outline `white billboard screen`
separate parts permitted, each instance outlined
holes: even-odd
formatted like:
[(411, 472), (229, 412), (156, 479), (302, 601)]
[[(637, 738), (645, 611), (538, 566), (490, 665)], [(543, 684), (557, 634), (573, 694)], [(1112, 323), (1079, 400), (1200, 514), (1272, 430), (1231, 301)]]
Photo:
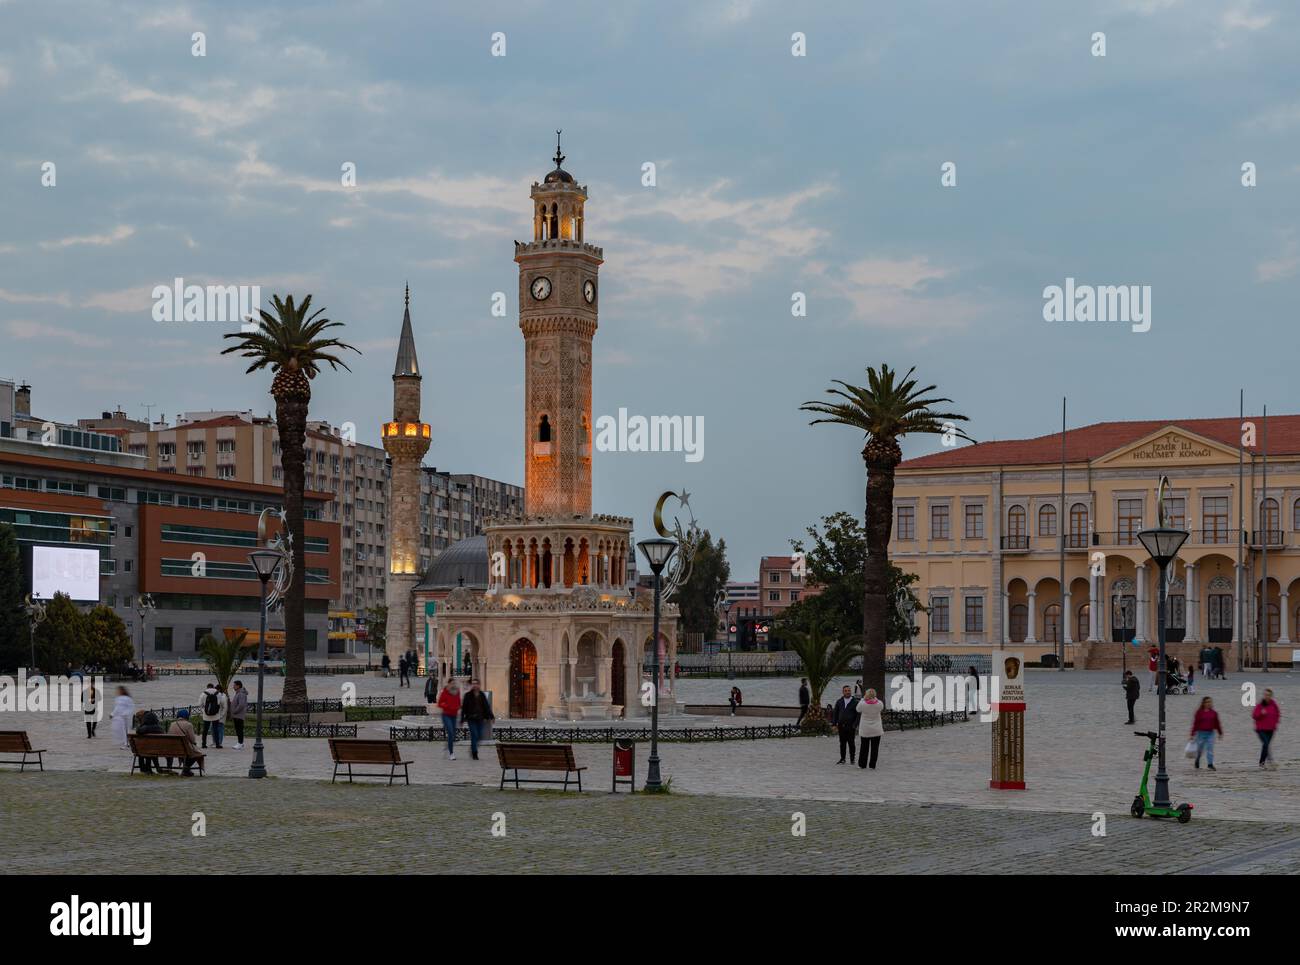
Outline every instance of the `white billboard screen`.
[(77, 549), (34, 545), (32, 559), (32, 595), (34, 599), (49, 600), (57, 593), (67, 594), (73, 601), (100, 601), (100, 570), (99, 549)]

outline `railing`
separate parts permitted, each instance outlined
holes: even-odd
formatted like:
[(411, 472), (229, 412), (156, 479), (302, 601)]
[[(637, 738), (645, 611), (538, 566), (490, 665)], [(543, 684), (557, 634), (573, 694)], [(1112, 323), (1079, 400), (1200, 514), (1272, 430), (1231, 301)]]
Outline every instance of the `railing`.
[[(301, 704), (294, 705), (293, 714), (305, 714), (339, 712), (344, 712), (350, 707), (373, 708), (395, 708), (395, 696), (376, 696), (374, 697), (356, 697), (352, 703), (345, 705), (341, 698), (310, 699), (304, 708)], [(177, 706), (154, 708), (137, 711), (136, 716), (151, 712), (161, 719), (173, 720), (181, 709), (187, 710), (196, 717), (202, 714), (202, 705)], [(263, 714), (281, 713), (282, 702), (277, 700), (263, 702)], [(247, 706), (247, 713), (250, 718), (256, 714), (257, 706), (256, 702), (250, 701)]]
[(1243, 530), (1224, 528), (1216, 528), (1195, 530), (1191, 532), (1190, 541), (1199, 545), (1234, 545), (1236, 541), (1244, 541), (1245, 534)]
[(1257, 530), (1251, 532), (1251, 546), (1282, 546), (1284, 543), (1284, 535), (1282, 531), (1278, 530)]
[(1088, 548), (1090, 544), (1090, 539), (1089, 534), (1083, 533), (1071, 533), (1066, 535), (1065, 540), (1065, 545), (1066, 549), (1070, 549), (1079, 550)]
[(1029, 546), (1029, 537), (1026, 535), (1009, 535), (1001, 537), (1001, 545), (1003, 550), (1028, 550)]
[[(574, 728), (506, 726), (492, 729), (492, 739), (501, 742), (548, 743), (611, 743), (616, 740), (650, 741), (650, 729), (640, 727)], [(700, 728), (659, 728), (658, 738), (661, 742), (682, 743), (699, 743), (734, 740), (781, 739), (802, 736), (799, 727), (793, 724)], [(431, 727), (390, 727), (390, 739), (398, 741), (441, 741), (446, 739), (445, 729), (441, 726)], [(469, 731), (465, 728), (457, 728), (457, 738), (467, 740)]]

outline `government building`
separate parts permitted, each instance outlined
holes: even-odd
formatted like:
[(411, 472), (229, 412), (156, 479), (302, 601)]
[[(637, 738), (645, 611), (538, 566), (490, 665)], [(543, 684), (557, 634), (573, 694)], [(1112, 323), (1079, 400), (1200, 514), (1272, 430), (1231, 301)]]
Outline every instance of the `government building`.
[[(1171, 480), (1165, 502), (1169, 525), (1189, 532), (1168, 581), (1167, 639), (1172, 652), (1187, 662), (1205, 645), (1222, 646), (1229, 666), (1259, 660), (1267, 640), (1271, 662), (1289, 662), (1300, 615), (1300, 416), (1269, 417), (1266, 481), (1262, 422), (1233, 418), (1101, 423), (1065, 432), (1065, 497), (1062, 511), (1062, 435), (980, 443), (906, 460), (897, 469), (890, 557), (897, 566), (920, 576), (914, 591), (929, 611), (916, 617), (919, 643), (954, 654), (1015, 646), (1036, 658), (1064, 643), (1067, 660), (1079, 667), (1119, 666), (1123, 641), (1155, 642), (1157, 634), (1158, 569), (1138, 539), (1137, 532), (1157, 525), (1157, 485), (1162, 474)], [(1066, 581), (1059, 579), (1062, 554)]]
[[(530, 189), (534, 240), (515, 243), (524, 367), (524, 401), (521, 423), (525, 476), (523, 508), (484, 518), (482, 535), (460, 540), (426, 570), (419, 555), (419, 464), (431, 445), (430, 425), (421, 421), (421, 376), (408, 301), (402, 324), (393, 382), (393, 419), (382, 427), (383, 443), (391, 459), (387, 649), (393, 660), (413, 648), (425, 667), (442, 681), (477, 677), (492, 695), (498, 718), (605, 719), (648, 715), (639, 697), (643, 665), (654, 660), (651, 596), (634, 585), (632, 518), (592, 512), (592, 346), (597, 327), (602, 249), (585, 241), (585, 191), (565, 169), (557, 146), (554, 169)], [(677, 607), (664, 604), (659, 644), (666, 667), (675, 661)], [(670, 679), (660, 695), (660, 710), (674, 708)]]

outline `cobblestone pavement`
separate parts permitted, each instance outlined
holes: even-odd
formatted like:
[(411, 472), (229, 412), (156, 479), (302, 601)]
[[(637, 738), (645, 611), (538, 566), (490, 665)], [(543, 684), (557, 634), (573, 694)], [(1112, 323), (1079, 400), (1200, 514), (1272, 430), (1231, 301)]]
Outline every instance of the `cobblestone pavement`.
[[(989, 790), (990, 726), (974, 721), (929, 730), (885, 735), (877, 771), (835, 765), (838, 744), (832, 737), (661, 746), (664, 774), (678, 793), (745, 798), (950, 805), (991, 810), (1126, 814), (1141, 776), (1143, 741), (1131, 732), (1155, 727), (1156, 696), (1143, 691), (1136, 726), (1124, 725), (1124, 705), (1117, 672), (1030, 672), (1026, 731), (1028, 790), (1021, 792)], [(1300, 764), (1291, 722), (1300, 711), (1300, 674), (1253, 674), (1200, 683), (1198, 695), (1169, 696), (1169, 764), (1175, 801), (1195, 804), (1194, 828), (1206, 820), (1300, 823)], [(113, 747), (106, 721), (93, 742), (85, 739), (79, 714), (0, 714), (0, 729), (27, 728), (38, 746), (50, 748), (45, 765), (51, 770), (97, 770), (123, 774), (131, 768), (128, 754)], [(496, 786), (500, 773), (490, 748), (476, 763), (460, 745), (457, 761), (449, 761), (439, 745), (402, 744), (412, 761), (412, 782), (423, 784), (471, 784)], [(1283, 726), (1275, 742), (1276, 772), (1256, 768), (1258, 746), (1240, 688), (1245, 681), (1274, 688), (1283, 710)], [(1218, 746), (1217, 771), (1195, 770), (1181, 754), (1195, 703), (1205, 694), (1215, 697), (1227, 736)], [(279, 740), (266, 743), (270, 774), (316, 781), (333, 770), (324, 740)], [(203, 677), (173, 677), (132, 688), (138, 707), (196, 702)], [(740, 680), (748, 703), (794, 703), (797, 679)], [(610, 747), (580, 744), (575, 749), (590, 788), (609, 789)], [(245, 773), (251, 760), (251, 740), (238, 752), (229, 733), (225, 750), (209, 753), (211, 774), (232, 777)], [(359, 695), (390, 694), (401, 703), (422, 703), (420, 687), (398, 689), (396, 679), (355, 678)], [(691, 702), (713, 699), (731, 686), (727, 680), (689, 680), (679, 683), (679, 696)], [(312, 697), (335, 696), (346, 677), (317, 677), (308, 682)], [(361, 724), (360, 736), (388, 736), (387, 723)], [(643, 778), (648, 745), (638, 747), (638, 777)], [(268, 680), (267, 699), (278, 698), (280, 679)]]
[[(994, 811), (952, 806), (780, 800), (741, 797), (504, 791), (477, 787), (332, 785), (318, 781), (152, 778), (85, 772), (25, 773), (0, 776), (0, 873), (275, 873), (665, 873), (813, 873), (847, 869), (893, 873), (1300, 873), (1300, 824), (1195, 820), (1190, 828), (1111, 813), (1103, 837), (1093, 836), (1094, 820), (1087, 814)], [(795, 811), (805, 815), (806, 835), (792, 835)], [(206, 836), (193, 835), (196, 811), (204, 816)]]

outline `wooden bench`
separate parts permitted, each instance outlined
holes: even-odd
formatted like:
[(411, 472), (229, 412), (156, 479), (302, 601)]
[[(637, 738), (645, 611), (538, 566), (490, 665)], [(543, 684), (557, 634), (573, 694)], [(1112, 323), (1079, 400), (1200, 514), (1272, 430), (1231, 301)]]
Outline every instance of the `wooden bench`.
[[(388, 777), (390, 787), (396, 776), (396, 767), (403, 766), (406, 785), (409, 785), (409, 761), (401, 758), (397, 742), (393, 740), (375, 739), (328, 738), (334, 766), (334, 773), (331, 784), (337, 779), (340, 766), (346, 765), (349, 782), (353, 782), (353, 777)], [(390, 769), (388, 776), (378, 772), (353, 772), (353, 764), (371, 764), (388, 765)]]
[[(502, 774), (499, 790), (503, 789), (507, 779), (506, 771), (514, 770), (513, 782), (518, 789), (522, 783), (555, 784), (564, 784), (564, 790), (568, 789), (572, 774), (576, 774), (578, 792), (582, 791), (581, 772), (587, 768), (576, 766), (572, 745), (517, 743), (497, 743), (496, 748)], [(560, 772), (566, 772), (563, 781), (556, 779), (520, 779), (519, 774), (520, 769)]]
[(22, 753), (22, 759), (0, 760), (1, 764), (20, 764), (20, 771), (25, 769), (29, 756), (34, 756), (40, 770), (43, 771), (43, 757), (44, 749), (34, 749), (26, 731), (0, 731), (0, 753)]
[(139, 769), (144, 773), (140, 765), (141, 758), (167, 758), (169, 762), (166, 766), (157, 762), (156, 769), (161, 772), (173, 772), (177, 769), (170, 764), (170, 759), (176, 759), (179, 767), (184, 770), (186, 758), (195, 758), (200, 775), (205, 774), (204, 767), (205, 755), (190, 750), (183, 736), (176, 734), (129, 734), (128, 739), (132, 753), (132, 775)]

